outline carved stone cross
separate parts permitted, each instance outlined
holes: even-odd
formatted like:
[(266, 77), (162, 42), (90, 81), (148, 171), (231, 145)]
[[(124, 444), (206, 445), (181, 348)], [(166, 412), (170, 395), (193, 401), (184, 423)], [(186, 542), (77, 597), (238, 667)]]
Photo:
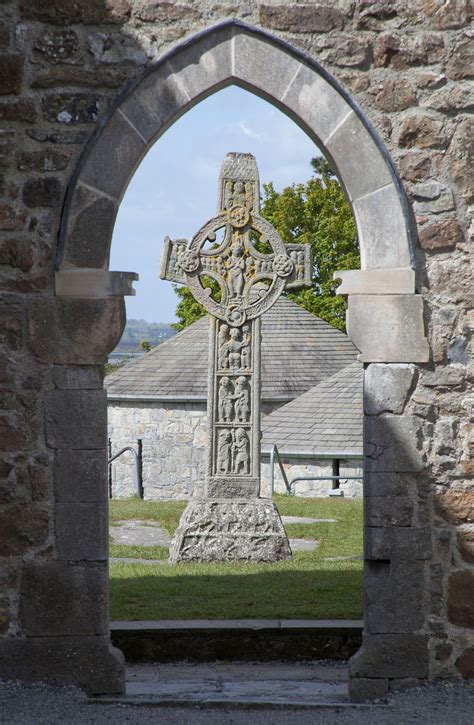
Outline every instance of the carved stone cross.
[(191, 500), (182, 517), (170, 550), (170, 562), (180, 561), (239, 560), (269, 561), (292, 556), (276, 507), (270, 499), (259, 499), (260, 483), (260, 350), (260, 316), (273, 305), (284, 290), (311, 285), (311, 264), (310, 245), (284, 244), (274, 227), (259, 215), (259, 178), (255, 158), (250, 154), (229, 153), (224, 160), (219, 180), (218, 213), (201, 228), (191, 241), (165, 239), (160, 272), (161, 278), (186, 285), (210, 315), (209, 375), (208, 380), (208, 423), (209, 445), (204, 498)]

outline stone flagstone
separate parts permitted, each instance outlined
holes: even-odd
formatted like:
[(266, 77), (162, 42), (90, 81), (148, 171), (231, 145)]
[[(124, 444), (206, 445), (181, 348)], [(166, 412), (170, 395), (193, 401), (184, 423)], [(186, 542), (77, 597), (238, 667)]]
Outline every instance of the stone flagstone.
[[(208, 399), (208, 422), (209, 444), (204, 498), (190, 501), (182, 517), (171, 546), (169, 562), (227, 560), (272, 561), (291, 557), (291, 549), (275, 504), (270, 500), (260, 499), (260, 399), (261, 315), (273, 305), (285, 289), (307, 286), (311, 283), (311, 255), (309, 245), (285, 245), (272, 225), (259, 215), (259, 177), (256, 161), (251, 154), (229, 153), (224, 160), (219, 179), (218, 214), (206, 223), (191, 240), (165, 240), (159, 276), (170, 281), (185, 284), (210, 315)], [(218, 240), (217, 234), (223, 230), (223, 240)]]

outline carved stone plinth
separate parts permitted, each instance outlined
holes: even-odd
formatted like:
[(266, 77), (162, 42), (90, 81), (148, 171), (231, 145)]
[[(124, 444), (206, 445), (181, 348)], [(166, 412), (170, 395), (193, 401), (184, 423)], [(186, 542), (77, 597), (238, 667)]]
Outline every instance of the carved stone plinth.
[(169, 563), (186, 562), (237, 561), (260, 562), (270, 562), (290, 558), (291, 550), (276, 505), (269, 499), (253, 499), (198, 499), (190, 501), (182, 516), (171, 545)]

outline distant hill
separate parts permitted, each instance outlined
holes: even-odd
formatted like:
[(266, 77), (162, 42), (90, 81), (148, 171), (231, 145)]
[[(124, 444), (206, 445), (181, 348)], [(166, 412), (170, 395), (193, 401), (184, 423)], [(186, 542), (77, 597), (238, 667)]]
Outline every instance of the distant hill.
[(142, 319), (127, 319), (126, 326), (122, 337), (117, 347), (115, 348), (114, 353), (137, 352), (141, 351), (140, 344), (142, 340), (148, 341), (151, 346), (156, 346), (177, 333), (168, 323), (149, 323)]

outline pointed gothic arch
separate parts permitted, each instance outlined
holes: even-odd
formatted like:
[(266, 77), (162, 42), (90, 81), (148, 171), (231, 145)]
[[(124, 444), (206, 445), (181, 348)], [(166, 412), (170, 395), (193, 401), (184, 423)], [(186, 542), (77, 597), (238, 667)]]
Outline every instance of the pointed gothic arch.
[[(88, 366), (100, 362), (118, 339), (123, 318), (123, 295), (131, 294), (135, 273), (108, 271), (110, 245), (116, 213), (131, 176), (150, 147), (180, 116), (209, 95), (233, 83), (264, 98), (293, 119), (309, 135), (332, 162), (352, 205), (358, 230), (362, 269), (337, 274), (342, 280), (341, 293), (349, 295), (348, 331), (364, 362), (402, 363), (427, 361), (429, 353), (423, 330), (423, 302), (415, 287), (414, 229), (407, 200), (387, 151), (369, 121), (348, 93), (311, 57), (278, 38), (234, 19), (201, 32), (175, 48), (124, 89), (99, 123), (83, 151), (69, 185), (62, 213), (56, 268), (56, 303), (54, 321), (42, 312), (35, 324), (48, 324), (59, 341), (53, 362)], [(414, 546), (427, 532), (406, 526), (401, 532), (371, 524), (366, 517), (366, 591), (378, 591), (382, 602), (367, 617), (365, 643), (352, 668), (354, 698), (366, 688), (377, 697), (390, 679), (428, 676), (427, 638), (418, 619), (391, 613), (387, 623), (379, 624), (386, 603), (398, 598), (397, 582), (388, 573), (391, 560), (404, 564), (412, 554), (416, 564), (428, 557)], [(370, 476), (390, 479), (421, 471), (420, 457), (411, 447), (415, 438), (410, 422), (392, 420), (393, 415), (379, 433), (370, 432), (382, 452), (387, 448), (384, 436), (392, 439), (400, 434), (399, 453), (386, 461), (378, 455), (370, 465)], [(91, 543), (85, 555), (78, 543), (76, 552), (68, 551), (68, 561), (105, 560), (104, 550)], [(105, 413), (105, 399), (98, 399), (84, 414), (83, 427), (88, 427), (88, 416)], [(83, 446), (101, 448), (103, 435), (98, 435), (98, 444)], [(383, 497), (377, 494), (372, 504), (374, 510)], [(76, 317), (83, 321), (76, 336)], [(100, 614), (107, 620), (106, 604)]]

